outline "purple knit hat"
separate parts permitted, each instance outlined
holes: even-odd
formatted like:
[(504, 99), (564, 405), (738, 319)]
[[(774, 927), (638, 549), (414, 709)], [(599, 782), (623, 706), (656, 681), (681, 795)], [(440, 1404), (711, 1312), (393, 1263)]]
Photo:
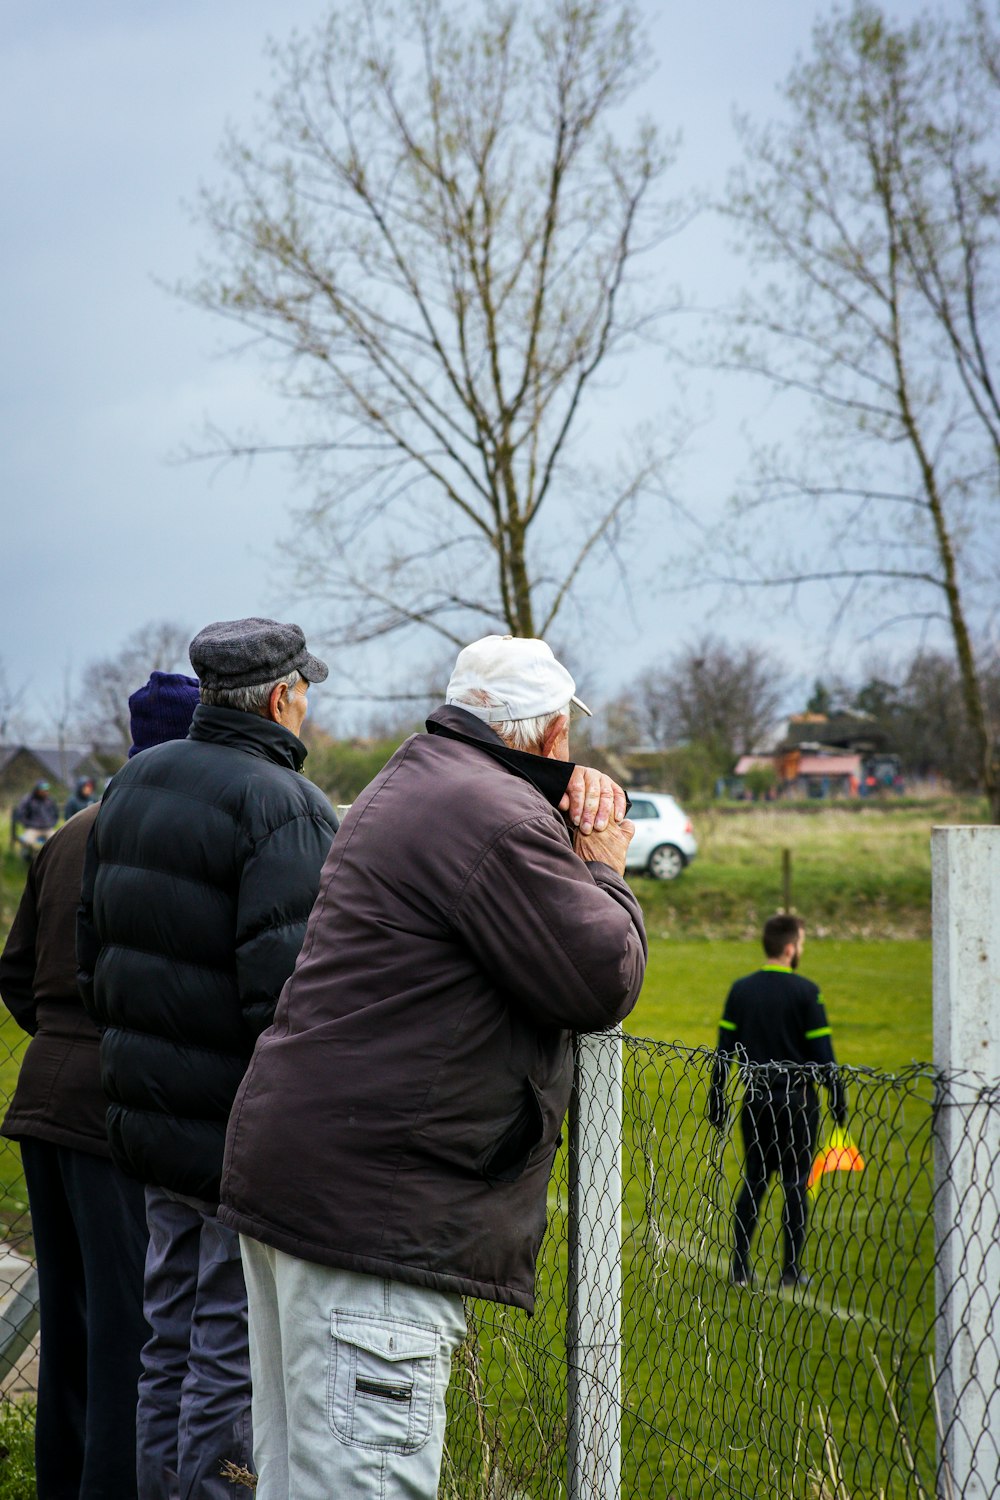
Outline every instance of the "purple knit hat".
[(129, 697), (130, 725), (133, 743), (129, 751), (129, 759), (144, 750), (168, 741), (186, 738), (194, 711), (200, 700), (198, 680), (184, 675), (153, 671), (147, 683)]

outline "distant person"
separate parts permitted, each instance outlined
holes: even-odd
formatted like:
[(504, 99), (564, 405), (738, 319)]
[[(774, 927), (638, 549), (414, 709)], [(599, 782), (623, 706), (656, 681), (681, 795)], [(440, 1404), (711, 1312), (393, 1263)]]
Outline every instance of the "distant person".
[(533, 1309), (535, 1259), (545, 1230), (547, 1185), (573, 1078), (572, 1032), (603, 1030), (627, 1015), (637, 1000), (647, 957), (641, 910), (622, 874), (630, 838), (624, 793), (607, 778), (568, 763), (574, 680), (543, 641), (491, 635), (460, 651), (443, 705), (427, 720), (428, 733), (410, 737), (353, 805), (328, 857), (300, 959), (238, 1094), (229, 1127), (220, 1217), (241, 1231), (250, 1302), (258, 1500), (431, 1500), (437, 1494), (451, 1356), (466, 1332), (462, 1295)]
[(87, 1008), (102, 1028), (101, 1055), (112, 1157), (123, 1170), (144, 1184), (150, 1238), (145, 1277), (145, 1312), (152, 1332), (143, 1352), (136, 1425), (140, 1500), (232, 1500), (233, 1487), (220, 1473), (225, 1460), (245, 1467), (251, 1460), (250, 1387), (246, 1295), (237, 1234), (216, 1219), (226, 1122), (257, 1037), (271, 1022), (280, 989), (293, 968), (337, 822), (327, 798), (300, 773), (307, 751), (299, 737), (310, 685), (328, 677), (327, 665), (309, 653), (299, 626), (253, 618), (209, 624), (191, 642), (190, 657), (201, 687), (188, 739), (146, 750), (116, 774), (103, 800), (86, 857), (78, 935), (81, 986)]
[(833, 1051), (830, 1029), (817, 985), (797, 973), (805, 942), (804, 924), (798, 916), (783, 914), (770, 917), (763, 928), (763, 945), (767, 960), (760, 970), (736, 981), (729, 992), (720, 1026), (709, 1100), (709, 1120), (720, 1131), (726, 1126), (726, 1080), (734, 1057), (749, 1064), (740, 1122), (744, 1150), (743, 1183), (735, 1207), (730, 1280), (736, 1285), (751, 1284), (750, 1248), (758, 1217), (771, 1177), (779, 1176), (784, 1194), (782, 1287), (794, 1287), (807, 1281), (801, 1262), (807, 1223), (807, 1183), (817, 1142), (819, 1109), (815, 1086), (807, 1065), (822, 1065), (833, 1117), (840, 1126), (846, 1123), (846, 1102)]
[(28, 794), (18, 802), (11, 814), (11, 847), (18, 846), (29, 860), (41, 849), (56, 827), (59, 821), (59, 806), (51, 795), (49, 781), (39, 779)]
[[(27, 1187), (39, 1282), (40, 1348), (35, 1437), (37, 1486), (40, 1500), (136, 1500), (135, 1418), (141, 1349), (150, 1332), (142, 1312), (143, 1270), (148, 1238), (143, 1188), (111, 1163), (105, 1119), (107, 1105), (100, 1079), (98, 1031), (83, 1009), (76, 981), (75, 930), (86, 844), (99, 809), (94, 801), (51, 837), (32, 864), (20, 905), (0, 960), (0, 995), (18, 1024), (31, 1036), (1, 1133), (19, 1142)], [(146, 744), (185, 736), (197, 701), (197, 682), (178, 676), (168, 705), (161, 693), (156, 726), (144, 722), (150, 694), (143, 688), (130, 699), (133, 738)]]
[(95, 784), (92, 778), (86, 777), (77, 781), (74, 792), (68, 797), (64, 810), (64, 817), (67, 821), (79, 812), (92, 805), (98, 801)]

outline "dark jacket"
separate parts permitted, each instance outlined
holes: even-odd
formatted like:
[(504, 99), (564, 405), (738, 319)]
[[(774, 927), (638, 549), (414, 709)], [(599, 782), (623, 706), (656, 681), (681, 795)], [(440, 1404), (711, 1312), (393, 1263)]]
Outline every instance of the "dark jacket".
[(818, 986), (806, 977), (772, 960), (759, 970), (736, 981), (730, 989), (721, 1020), (709, 1102), (709, 1117), (718, 1125), (724, 1121), (726, 1079), (734, 1056), (758, 1066), (747, 1072), (747, 1082), (755, 1097), (770, 1091), (779, 1094), (810, 1089), (814, 1081), (821, 1080), (829, 1090), (831, 1111), (838, 1124), (846, 1122), (846, 1100), (832, 1045), (832, 1035)]
[(106, 1101), (101, 1087), (97, 1028), (83, 1009), (76, 983), (75, 928), (87, 839), (98, 810), (96, 805), (48, 839), (29, 869), (26, 886), (0, 961), (0, 995), (17, 1022), (32, 1038), (23, 1058), (14, 1095), (1, 1131), (11, 1138), (31, 1137), (105, 1157), (110, 1155), (105, 1124)]
[(99, 799), (95, 792), (88, 795), (83, 792), (83, 787), (89, 784), (93, 785), (92, 779), (88, 777), (78, 781), (74, 791), (67, 800), (64, 810), (64, 818), (68, 820), (87, 807), (97, 803)]
[(33, 791), (20, 800), (12, 812), (12, 826), (19, 823), (23, 828), (43, 831), (53, 829), (59, 821), (59, 806), (48, 793), (36, 795)]
[(572, 1083), (571, 1032), (609, 1028), (633, 1008), (643, 977), (646, 947), (639, 905), (626, 883), (606, 865), (584, 863), (574, 852), (558, 804), (572, 767), (506, 750), (492, 730), (459, 708), (433, 714), (429, 734), (410, 737), (355, 803), (329, 856), (299, 962), (282, 995), (273, 1027), (262, 1036), (232, 1112), (222, 1187), (221, 1221), (302, 1259), (532, 1308), (535, 1257), (546, 1225), (546, 1187)]
[(307, 751), (294, 734), (272, 722), (247, 713), (199, 705), (187, 739), (150, 748), (134, 758), (112, 779), (88, 848), (78, 932), (81, 991), (87, 1008), (104, 1031), (101, 1044), (102, 1079), (109, 1102), (107, 1122), (113, 1158), (124, 1171), (140, 1180), (213, 1202), (217, 1197), (227, 1116), (257, 1036), (270, 1023), (282, 985), (291, 972), (337, 820), (325, 796), (297, 772)]

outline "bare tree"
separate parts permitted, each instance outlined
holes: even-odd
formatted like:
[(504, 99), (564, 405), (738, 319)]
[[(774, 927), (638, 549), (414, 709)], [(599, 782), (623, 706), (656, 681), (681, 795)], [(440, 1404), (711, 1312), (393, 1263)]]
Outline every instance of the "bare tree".
[[(740, 245), (773, 275), (742, 304), (729, 365), (762, 376), (780, 392), (807, 402), (810, 415), (791, 455), (782, 448), (758, 452), (756, 488), (740, 502), (742, 534), (750, 517), (761, 545), (750, 550), (755, 566), (728, 580), (788, 586), (827, 582), (843, 607), (866, 614), (870, 626), (915, 616), (944, 621), (954, 646), (965, 707), (993, 817), (1000, 821), (1000, 765), (983, 698), (984, 663), (973, 648), (973, 622), (988, 612), (1000, 571), (1000, 381), (996, 341), (1000, 296), (1000, 48), (984, 9), (974, 5), (963, 20), (940, 12), (905, 28), (893, 26), (876, 5), (856, 0), (851, 9), (816, 23), (811, 59), (797, 65), (784, 88), (784, 120), (764, 130), (742, 121), (745, 160), (726, 209), (738, 225)], [(784, 517), (764, 510), (783, 501)]]
[(174, 622), (149, 622), (135, 632), (115, 655), (90, 662), (82, 673), (82, 686), (77, 702), (77, 717), (83, 734), (96, 746), (113, 747), (123, 755), (127, 754), (131, 741), (128, 701), (130, 694), (147, 681), (152, 671), (190, 671), (187, 654), (190, 632)]
[(649, 124), (636, 125), (628, 144), (618, 144), (610, 129), (646, 70), (647, 53), (628, 0), (556, 0), (533, 6), (489, 0), (346, 0), (315, 35), (273, 49), (278, 85), (256, 145), (231, 138), (226, 149), (227, 185), (200, 200), (218, 255), (181, 294), (246, 328), (302, 421), (301, 433), (276, 444), (219, 435), (221, 453), (290, 453), (315, 498), (305, 511), (298, 584), (324, 601), (335, 642), (355, 645), (421, 625), (457, 644), (488, 628), (529, 635), (547, 632), (601, 547), (615, 547), (636, 498), (657, 487), (664, 455), (656, 442), (634, 438), (621, 462), (598, 471), (574, 453), (573, 440), (594, 405), (597, 377), (663, 310), (655, 294), (634, 295), (637, 257), (681, 225), (681, 212), (651, 205), (651, 191), (670, 156)]
[(29, 684), (26, 680), (15, 686), (8, 676), (4, 662), (0, 658), (0, 745), (4, 744), (15, 734), (23, 734), (25, 729), (23, 714), (28, 695)]
[(786, 687), (786, 671), (782, 664), (764, 649), (753, 645), (733, 648), (709, 634), (677, 651), (664, 666), (649, 670), (638, 678), (625, 698), (645, 744), (663, 750), (682, 742), (703, 745), (712, 755), (720, 770), (729, 770), (737, 757), (758, 747), (776, 721)]

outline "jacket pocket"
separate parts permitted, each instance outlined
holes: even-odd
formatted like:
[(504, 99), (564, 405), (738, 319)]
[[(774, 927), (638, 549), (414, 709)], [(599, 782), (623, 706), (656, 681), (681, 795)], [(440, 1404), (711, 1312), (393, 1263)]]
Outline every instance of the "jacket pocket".
[(331, 1428), (346, 1444), (396, 1453), (416, 1453), (430, 1436), (436, 1393), (438, 1338), (433, 1329), (390, 1319), (334, 1311), (331, 1322), (332, 1347), (328, 1389), (328, 1412)]
[(541, 1142), (544, 1132), (544, 1118), (535, 1088), (530, 1079), (525, 1081), (523, 1102), (514, 1120), (504, 1131), (485, 1157), (480, 1172), (489, 1182), (506, 1183), (514, 1182), (522, 1175), (531, 1153)]

